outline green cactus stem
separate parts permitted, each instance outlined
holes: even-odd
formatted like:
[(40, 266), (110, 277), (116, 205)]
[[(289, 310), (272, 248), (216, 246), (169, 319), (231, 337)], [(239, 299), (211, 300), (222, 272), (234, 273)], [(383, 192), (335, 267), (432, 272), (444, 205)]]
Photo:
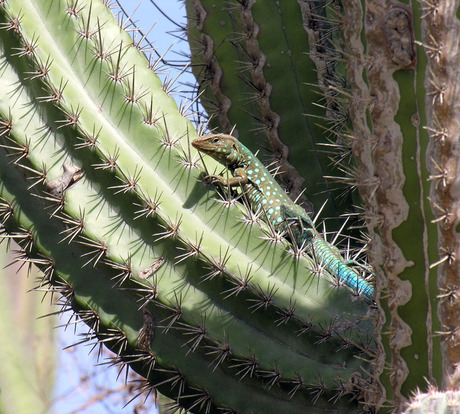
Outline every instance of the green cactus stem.
[(404, 414), (432, 413), (441, 414), (452, 414), (460, 412), (460, 391), (450, 390), (442, 392), (432, 388), (426, 393), (417, 393), (412, 397), (407, 409)]

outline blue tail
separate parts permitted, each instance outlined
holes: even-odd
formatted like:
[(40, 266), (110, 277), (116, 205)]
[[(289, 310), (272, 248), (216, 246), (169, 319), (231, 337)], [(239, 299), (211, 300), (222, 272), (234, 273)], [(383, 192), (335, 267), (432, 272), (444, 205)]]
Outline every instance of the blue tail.
[[(333, 245), (324, 240), (316, 230), (312, 221), (306, 213), (301, 215), (296, 211), (285, 204), (281, 205), (281, 214), (285, 221), (289, 221), (293, 224), (290, 228), (290, 232), (298, 246), (311, 246), (314, 255), (327, 270), (342, 283), (349, 287), (359, 294), (364, 295), (370, 299), (374, 298), (374, 286), (361, 276), (342, 256), (337, 248)], [(301, 208), (296, 206), (297, 209)]]
[(350, 267), (340, 254), (337, 248), (324, 240), (318, 234), (311, 239), (311, 243), (314, 254), (316, 257), (325, 268), (342, 283), (349, 287), (358, 293), (364, 295), (370, 299), (374, 299), (374, 289), (373, 285), (363, 278), (354, 268)]

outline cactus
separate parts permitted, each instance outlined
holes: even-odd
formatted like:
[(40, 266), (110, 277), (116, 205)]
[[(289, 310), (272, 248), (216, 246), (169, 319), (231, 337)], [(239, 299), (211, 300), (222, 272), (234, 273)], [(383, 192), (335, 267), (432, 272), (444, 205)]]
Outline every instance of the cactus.
[[(458, 387), (459, 272), (458, 267), (458, 134), (455, 92), (458, 88), (458, 5), (450, 0), (404, 4), (377, 1), (323, 2), (187, 1), (192, 59), (205, 106), (216, 115), (209, 125), (224, 132), (234, 131), (250, 149), (269, 147), (259, 155), (266, 161), (277, 161), (285, 187), (296, 197), (306, 184), (310, 211), (329, 200), (323, 212), (334, 230), (343, 224), (334, 217), (362, 209), (370, 242), (368, 256), (376, 274), (377, 312), (342, 288), (332, 289), (330, 280), (313, 258), (301, 256), (228, 193), (216, 201), (215, 191), (201, 184), (202, 163), (188, 143), (197, 136), (183, 106), (179, 110), (153, 72), (155, 62), (148, 63), (136, 44), (117, 26), (110, 12), (99, 1), (60, 2), (48, 0), (2, 1), (0, 29), (1, 59), (0, 136), (1, 218), (5, 231), (23, 247), (17, 260), (38, 265), (45, 274), (40, 285), (62, 293), (67, 307), (93, 328), (98, 341), (118, 353), (117, 364), (128, 365), (147, 378), (142, 390), (156, 389), (174, 399), (176, 405), (194, 412), (274, 412), (392, 410), (401, 412), (411, 392), (429, 382), (452, 388)], [(357, 190), (338, 204), (327, 177), (345, 173), (338, 180)], [(206, 158), (206, 168), (212, 175), (223, 169)], [(337, 153), (331, 166), (320, 148)]]
[[(376, 406), (401, 411), (412, 390), (424, 387), (427, 381), (454, 388), (459, 385), (458, 321), (460, 317), (458, 255), (458, 145), (458, 119), (453, 91), (458, 90), (458, 3), (450, 1), (410, 1), (409, 5), (375, 0), (318, 2), (314, 1), (278, 2), (188, 0), (189, 36), (192, 47), (192, 59), (199, 86), (204, 89), (204, 105), (216, 116), (210, 121), (214, 127), (225, 129), (235, 126), (246, 146), (254, 145), (247, 119), (258, 119), (266, 136), (263, 146), (268, 147), (266, 158), (280, 160), (278, 147), (286, 150), (278, 165), (290, 182), (298, 175), (306, 179), (295, 192), (301, 192), (306, 187), (309, 200), (318, 207), (328, 186), (323, 179), (337, 174), (325, 168), (320, 156), (311, 163), (312, 150), (305, 144), (299, 151), (298, 143), (307, 138), (305, 132), (284, 132), (283, 125), (302, 112), (313, 114), (308, 122), (322, 124), (322, 130), (332, 132), (332, 137), (313, 129), (310, 136), (316, 148), (326, 145), (336, 150), (337, 169), (345, 173), (339, 180), (358, 190), (350, 198), (364, 214), (369, 242), (368, 258), (375, 271), (380, 312), (376, 322), (378, 342), (373, 374), (379, 384), (369, 396)], [(309, 106), (318, 99), (318, 89), (322, 94), (323, 114), (299, 110), (296, 99), (300, 94)], [(331, 204), (326, 217), (353, 211), (351, 203)], [(304, 96), (300, 92), (305, 84), (316, 84)], [(244, 91), (252, 106), (239, 104)], [(309, 56), (317, 71), (306, 69)], [(288, 89), (284, 77), (297, 81)], [(284, 75), (272, 76), (273, 68)], [(289, 49), (289, 60), (283, 53)], [(306, 33), (299, 33), (301, 24)]]
[[(54, 309), (48, 301), (42, 301), (42, 297), (37, 294), (32, 294), (28, 291), (35, 287), (36, 281), (39, 276), (37, 269), (30, 269), (26, 267), (12, 266), (3, 271), (0, 287), (0, 324), (3, 333), (0, 348), (1, 361), (0, 368), (0, 412), (4, 413), (11, 412), (19, 413), (42, 412), (50, 412), (56, 368), (56, 337), (54, 327), (57, 321), (55, 317), (39, 318), (44, 314), (49, 314)], [(2, 270), (6, 267), (11, 258), (7, 251), (5, 243), (0, 249), (0, 259)]]
[[(138, 392), (157, 390), (175, 400), (175, 406), (197, 413), (222, 412), (359, 412), (373, 384), (368, 361), (374, 355), (373, 310), (363, 298), (355, 298), (343, 287), (338, 286), (311, 257), (296, 255), (291, 246), (232, 198), (216, 199), (215, 191), (201, 183), (202, 164), (189, 142), (197, 136), (182, 107), (178, 108), (154, 72), (156, 62), (148, 62), (103, 3), (98, 1), (8, 0), (0, 3), (0, 80), (3, 93), (0, 99), (0, 217), (5, 231), (21, 248), (16, 260), (40, 267), (44, 276), (37, 287), (62, 294), (63, 312), (71, 310), (93, 330), (85, 339), (96, 340), (116, 353), (114, 363), (130, 367), (147, 379)], [(207, 169), (221, 168), (206, 159)]]
[(403, 413), (408, 414), (427, 413), (446, 414), (453, 414), (460, 411), (460, 391), (449, 390), (441, 392), (433, 388), (426, 393), (416, 393), (411, 400), (406, 411)]

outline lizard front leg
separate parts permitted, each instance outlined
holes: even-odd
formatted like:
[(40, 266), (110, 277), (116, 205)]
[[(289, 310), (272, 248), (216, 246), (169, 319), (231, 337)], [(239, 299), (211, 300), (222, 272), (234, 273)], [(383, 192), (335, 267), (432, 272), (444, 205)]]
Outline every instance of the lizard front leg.
[(215, 175), (209, 175), (204, 178), (204, 180), (207, 180), (214, 184), (219, 183), (227, 187), (241, 187), (248, 183), (248, 178), (243, 168), (237, 168), (233, 173), (233, 177), (228, 178)]

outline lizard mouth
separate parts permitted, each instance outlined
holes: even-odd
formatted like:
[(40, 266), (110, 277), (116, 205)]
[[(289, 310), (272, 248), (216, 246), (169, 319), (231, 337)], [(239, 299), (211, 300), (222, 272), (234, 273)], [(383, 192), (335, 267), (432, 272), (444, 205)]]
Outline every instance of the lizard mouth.
[(204, 139), (200, 138), (195, 138), (191, 143), (194, 148), (202, 152), (208, 153), (210, 150), (209, 145)]

